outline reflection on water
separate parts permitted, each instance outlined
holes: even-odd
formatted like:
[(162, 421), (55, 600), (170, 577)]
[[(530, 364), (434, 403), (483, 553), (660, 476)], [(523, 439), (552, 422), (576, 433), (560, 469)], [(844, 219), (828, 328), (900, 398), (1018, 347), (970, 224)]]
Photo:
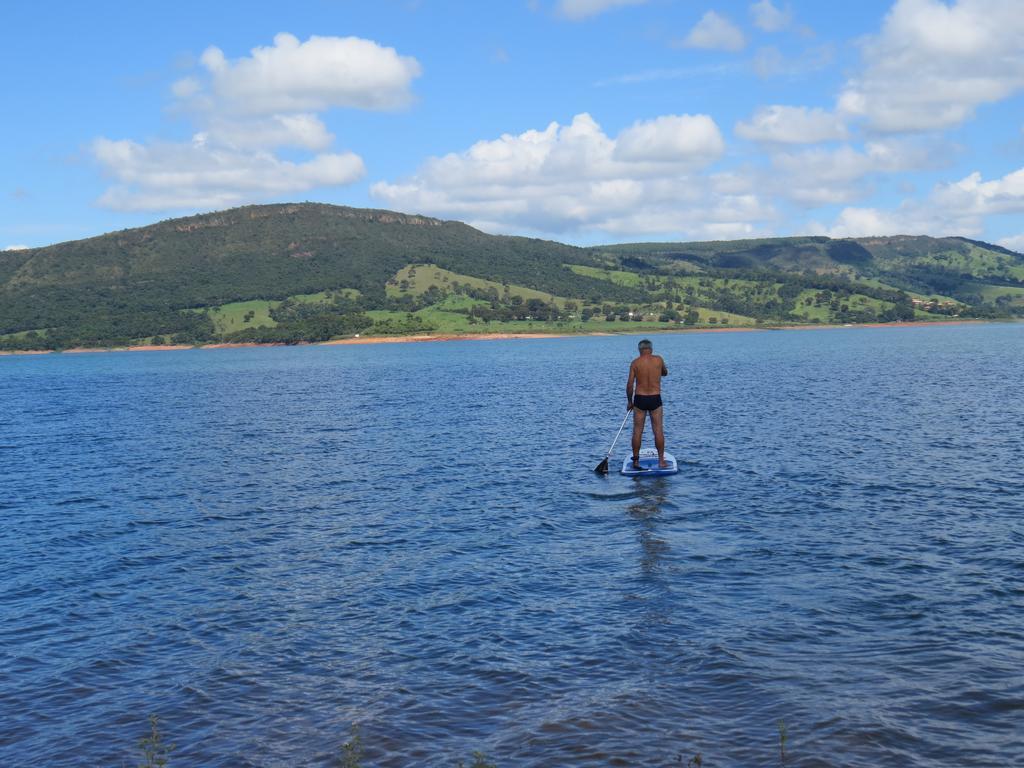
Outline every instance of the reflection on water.
[(661, 561), (669, 549), (668, 543), (658, 535), (657, 528), (665, 508), (676, 509), (676, 505), (670, 504), (671, 480), (668, 475), (648, 478), (634, 479), (638, 498), (626, 508), (627, 513), (637, 524), (641, 553), (640, 562), (642, 572), (647, 576), (654, 577)]

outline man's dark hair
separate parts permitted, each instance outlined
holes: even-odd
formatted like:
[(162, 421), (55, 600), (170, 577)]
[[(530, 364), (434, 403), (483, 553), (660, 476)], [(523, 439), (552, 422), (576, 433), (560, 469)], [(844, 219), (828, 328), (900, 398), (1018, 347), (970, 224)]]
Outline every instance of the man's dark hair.
[(638, 344), (638, 350), (651, 349), (653, 352), (653, 346), (652, 342), (648, 339), (642, 339)]

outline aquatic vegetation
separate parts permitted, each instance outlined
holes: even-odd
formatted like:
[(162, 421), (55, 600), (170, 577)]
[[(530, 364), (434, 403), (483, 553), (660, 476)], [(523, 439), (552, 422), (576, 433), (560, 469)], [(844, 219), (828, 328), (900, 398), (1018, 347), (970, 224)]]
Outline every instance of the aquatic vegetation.
[(467, 767), (461, 759), (457, 764), (458, 768), (497, 768), (496, 764), (489, 762), (485, 754), (479, 751), (473, 752), (473, 762)]
[(170, 753), (175, 749), (175, 744), (164, 744), (163, 735), (159, 726), (159, 717), (152, 713), (148, 718), (150, 726), (150, 734), (139, 740), (139, 746), (143, 754), (144, 761), (138, 768), (164, 768), (168, 767)]
[(353, 724), (351, 728), (351, 733), (349, 741), (345, 742), (342, 747), (342, 755), (340, 768), (359, 768), (363, 753), (360, 730), (358, 724)]

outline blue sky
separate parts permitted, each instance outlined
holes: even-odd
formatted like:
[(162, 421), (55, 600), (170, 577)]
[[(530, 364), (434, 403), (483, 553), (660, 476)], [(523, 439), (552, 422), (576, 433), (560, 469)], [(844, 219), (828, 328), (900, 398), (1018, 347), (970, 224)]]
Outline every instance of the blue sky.
[(781, 235), (963, 234), (1024, 250), (1024, 23), (1019, 0), (903, 0), (825, 3), (802, 0), (513, 0), (485, 3), (428, 0), (128, 3), (35, 1), (2, 5), (4, 118), (0, 122), (0, 248), (46, 245), (194, 213), (253, 203), (306, 200), (398, 210), (466, 221), (489, 232), (530, 235), (581, 244), (650, 240), (699, 240)]

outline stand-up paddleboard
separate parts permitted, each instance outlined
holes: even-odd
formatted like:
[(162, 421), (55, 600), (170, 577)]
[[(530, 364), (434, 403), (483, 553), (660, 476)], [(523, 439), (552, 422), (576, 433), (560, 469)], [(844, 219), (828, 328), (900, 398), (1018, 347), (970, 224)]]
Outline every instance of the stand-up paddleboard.
[(634, 477), (647, 476), (659, 476), (670, 475), (678, 473), (678, 467), (675, 457), (667, 452), (663, 455), (669, 466), (665, 468), (660, 467), (657, 450), (653, 448), (642, 448), (639, 453), (639, 465), (644, 468), (640, 470), (635, 469), (632, 464), (632, 456), (628, 453), (624, 459), (621, 471), (621, 475)]

